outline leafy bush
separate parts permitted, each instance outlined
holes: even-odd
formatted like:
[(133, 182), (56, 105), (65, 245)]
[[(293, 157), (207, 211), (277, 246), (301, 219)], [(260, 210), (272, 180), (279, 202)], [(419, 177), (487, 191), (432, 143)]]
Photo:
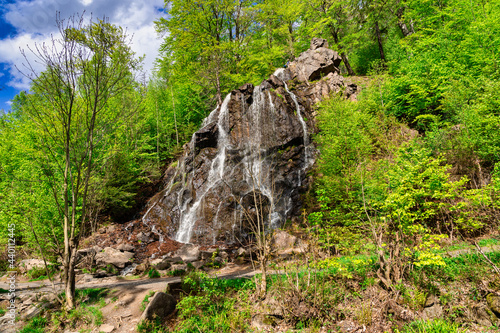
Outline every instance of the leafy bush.
[(160, 278), (161, 276), (159, 272), (155, 268), (151, 268), (148, 272), (148, 276), (150, 279), (155, 278)]
[(181, 299), (177, 306), (181, 321), (176, 328), (176, 332), (190, 332), (200, 330), (203, 332), (225, 332), (246, 331), (251, 314), (249, 309), (244, 307), (245, 301), (248, 297), (248, 291), (254, 290), (255, 286), (252, 281), (245, 279), (239, 279), (229, 280), (213, 278), (202, 272), (192, 272), (183, 279), (183, 289), (189, 290), (189, 294)]

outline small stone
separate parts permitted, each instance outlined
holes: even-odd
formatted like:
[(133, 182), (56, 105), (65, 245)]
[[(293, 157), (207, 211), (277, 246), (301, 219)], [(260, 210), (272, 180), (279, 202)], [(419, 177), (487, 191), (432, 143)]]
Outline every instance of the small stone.
[(443, 310), (441, 306), (441, 305), (437, 304), (437, 303), (430, 307), (426, 307), (423, 311), (423, 315), (422, 316), (424, 320), (429, 320), (434, 319), (441, 318), (443, 314)]
[(124, 243), (122, 243), (115, 248), (118, 250), (124, 252), (133, 252), (135, 251), (135, 247), (132, 245)]
[(247, 255), (247, 251), (242, 247), (240, 247), (237, 251), (236, 253), (238, 257), (243, 256), (243, 257)]
[(111, 332), (116, 328), (113, 326), (108, 324), (104, 324), (99, 327), (99, 332), (109, 333)]
[(427, 297), (424, 307), (430, 307), (434, 305), (435, 304), (439, 303), (439, 300), (435, 295), (431, 294)]
[(138, 241), (142, 241), (140, 242), (145, 243), (147, 244), (151, 242), (151, 240), (145, 233), (141, 232), (139, 233), (138, 233), (136, 237)]

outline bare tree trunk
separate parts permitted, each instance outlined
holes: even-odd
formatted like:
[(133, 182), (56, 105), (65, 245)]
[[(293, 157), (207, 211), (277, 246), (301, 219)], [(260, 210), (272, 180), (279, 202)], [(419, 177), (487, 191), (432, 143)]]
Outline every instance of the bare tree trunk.
[(378, 23), (378, 21), (376, 21), (375, 24), (375, 30), (378, 44), (380, 56), (382, 61), (384, 62), (386, 61), (384, 52), (383, 47), (381, 35), (380, 29)]
[(350, 76), (354, 76), (355, 74), (355, 73), (350, 65), (350, 64), (346, 55), (344, 52), (340, 52), (342, 53), (340, 54), (346, 68), (348, 73)]
[(355, 73), (350, 64), (346, 54), (343, 52), (343, 48), (339, 45), (339, 39), (338, 34), (334, 27), (330, 24), (330, 30), (334, 39), (334, 41), (337, 46), (340, 53), (342, 59), (349, 75), (354, 77)]
[(66, 307), (68, 310), (75, 308), (76, 304), (75, 297), (76, 284), (75, 277), (75, 266), (76, 250), (77, 249), (73, 248), (67, 262), (67, 272), (65, 284)]
[(405, 8), (406, 7), (401, 7), (397, 10), (396, 15), (398, 19), (398, 25), (404, 37), (406, 37), (414, 33), (413, 26), (413, 24), (410, 24), (410, 28), (408, 28), (408, 27), (404, 20), (403, 15)]

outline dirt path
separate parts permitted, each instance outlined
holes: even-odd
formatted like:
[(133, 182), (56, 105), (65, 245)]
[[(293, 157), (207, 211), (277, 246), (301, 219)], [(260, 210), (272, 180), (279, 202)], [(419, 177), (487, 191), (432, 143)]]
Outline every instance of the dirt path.
[[(168, 277), (152, 279), (144, 278), (133, 280), (121, 277), (113, 277), (96, 279), (85, 276), (79, 276), (77, 283), (77, 289), (98, 288), (104, 288), (110, 290), (105, 297), (106, 305), (101, 310), (104, 320), (103, 325), (108, 325), (114, 327), (112, 333), (129, 332), (135, 332), (141, 315), (143, 310), (141, 306), (145, 298), (148, 294), (160, 291), (165, 291), (168, 284), (182, 281), (180, 277)], [(260, 272), (252, 270), (251, 266), (240, 266), (230, 264), (220, 270), (211, 272), (210, 275), (225, 279), (246, 278), (250, 278)], [(54, 290), (49, 280), (44, 281), (24, 282), (17, 283), (16, 291), (20, 297), (42, 293), (53, 293)], [(62, 292), (65, 286), (60, 282), (55, 282), (56, 293)], [(0, 288), (7, 289), (9, 287), (3, 279), (0, 283)], [(98, 327), (91, 332), (94, 333), (100, 332)], [(71, 330), (66, 333), (73, 333)]]

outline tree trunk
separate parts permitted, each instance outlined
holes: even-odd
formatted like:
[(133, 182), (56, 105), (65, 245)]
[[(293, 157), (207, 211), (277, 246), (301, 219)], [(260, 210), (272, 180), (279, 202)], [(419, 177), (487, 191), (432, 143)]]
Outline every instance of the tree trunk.
[(404, 22), (403, 15), (405, 8), (403, 7), (401, 7), (397, 10), (396, 15), (398, 19), (398, 25), (404, 37), (406, 37), (414, 33), (413, 26), (413, 24), (410, 25), (410, 28), (408, 28), (407, 24)]
[(216, 88), (217, 92), (216, 95), (217, 101), (219, 106), (222, 106), (222, 97), (220, 84), (219, 67), (217, 64), (216, 81)]
[(377, 20), (375, 23), (375, 29), (378, 45), (381, 59), (384, 63), (386, 61), (384, 52), (383, 47), (381, 35), (380, 29)]
[(67, 265), (65, 265), (65, 286), (66, 308), (69, 310), (75, 308), (76, 304), (75, 299), (75, 291), (76, 287), (75, 274), (75, 267), (76, 249), (72, 248), (68, 259)]
[(340, 52), (342, 53), (340, 54), (345, 66), (346, 66), (347, 71), (350, 76), (354, 76), (355, 74), (355, 73), (350, 65), (350, 64), (346, 55), (344, 52)]
[(344, 64), (346, 67), (347, 71), (350, 76), (354, 76), (356, 74), (355, 73), (350, 65), (349, 61), (346, 54), (342, 51), (342, 47), (339, 44), (339, 40), (337, 32), (331, 24), (330, 26), (330, 30), (334, 39), (334, 41), (337, 46)]
[(266, 297), (267, 291), (267, 277), (266, 264), (265, 253), (262, 253), (262, 256), (260, 262), (260, 268), (262, 273), (261, 277), (259, 295), (260, 298), (263, 299)]

